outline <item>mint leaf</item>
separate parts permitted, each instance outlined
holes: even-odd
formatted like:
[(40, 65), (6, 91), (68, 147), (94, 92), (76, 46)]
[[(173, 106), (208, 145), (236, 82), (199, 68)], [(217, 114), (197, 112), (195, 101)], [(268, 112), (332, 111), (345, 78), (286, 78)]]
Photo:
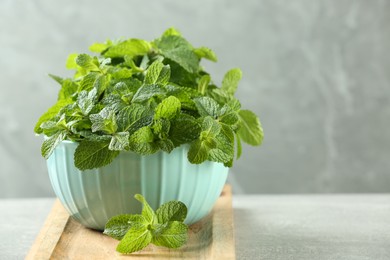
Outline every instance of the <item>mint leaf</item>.
[(158, 84), (165, 85), (169, 82), (170, 74), (170, 69), (169, 65), (164, 65), (161, 61), (157, 60), (151, 64), (147, 70), (144, 82), (145, 85)]
[(178, 248), (182, 246), (187, 242), (188, 238), (188, 226), (183, 223), (179, 221), (171, 221), (158, 226), (156, 230), (154, 231), (152, 239), (152, 243), (158, 246), (162, 246), (170, 248)]
[(147, 223), (152, 224), (153, 224), (157, 223), (157, 217), (154, 211), (150, 206), (144, 197), (140, 194), (137, 194), (133, 197), (143, 204), (142, 215)]
[(176, 117), (180, 111), (181, 109), (181, 102), (176, 97), (172, 96), (171, 96), (161, 101), (162, 102), (156, 107), (155, 112), (155, 119), (165, 118), (168, 119), (172, 119)]
[(40, 126), (41, 126), (42, 123), (48, 121), (52, 119), (59, 113), (61, 109), (68, 105), (73, 103), (74, 102), (70, 99), (64, 99), (66, 100), (61, 100), (57, 101), (57, 103), (46, 111), (38, 120), (38, 121), (35, 126), (34, 131), (35, 133), (40, 134), (43, 132)]
[(89, 117), (92, 123), (92, 124), (91, 128), (92, 132), (101, 131), (103, 131), (109, 134), (112, 134), (116, 132), (117, 128), (116, 120), (115, 115), (115, 111), (106, 107), (105, 108), (101, 110), (98, 114), (91, 114)]
[(107, 43), (96, 43), (92, 44), (89, 48), (90, 51), (97, 53), (101, 53), (103, 52), (113, 44), (110, 42)]
[(70, 54), (67, 59), (66, 64), (66, 68), (69, 69), (76, 69), (77, 67), (76, 59), (78, 55), (79, 54), (74, 53), (72, 54)]
[(87, 116), (90, 113), (94, 106), (96, 99), (97, 90), (96, 89), (92, 89), (92, 90), (88, 92), (84, 90), (79, 93), (77, 100), (77, 104), (83, 114), (83, 115)]
[(153, 116), (150, 110), (144, 106), (136, 103), (134, 103), (129, 106), (124, 107), (118, 114), (117, 119), (118, 125), (118, 129), (121, 131), (127, 131), (131, 133), (129, 134), (132, 134), (139, 129), (144, 126), (149, 125), (152, 121)]
[(78, 169), (83, 170), (98, 168), (106, 165), (112, 162), (113, 160), (119, 153), (118, 151), (111, 151), (108, 149), (109, 141), (96, 141), (82, 140), (76, 149), (74, 156), (75, 165)]
[(87, 54), (81, 54), (77, 56), (75, 61), (77, 65), (89, 71), (99, 71), (99, 62), (96, 57), (92, 57)]
[(197, 73), (198, 69), (199, 60), (195, 53), (193, 52), (192, 47), (185, 39), (180, 36), (174, 35), (170, 35), (168, 36), (163, 36), (160, 40), (156, 42), (157, 47), (160, 51), (163, 56), (177, 63), (187, 71), (191, 73)]
[(256, 145), (260, 145), (262, 143), (263, 137), (263, 131), (262, 127), (258, 118), (252, 111), (246, 110), (240, 110), (239, 113), (240, 123), (240, 127), (238, 131), (239, 136), (244, 142), (254, 146)]
[(242, 73), (240, 69), (236, 68), (235, 69), (229, 70), (225, 75), (222, 82), (222, 86), (221, 89), (233, 96), (236, 91), (238, 86), (238, 84), (242, 77)]
[(232, 109), (229, 105), (225, 104), (222, 108), (220, 112), (221, 116), (219, 116), (219, 121), (225, 124), (230, 125), (234, 125), (238, 123), (239, 119), (238, 113)]
[(162, 36), (171, 36), (169, 35), (181, 36), (181, 33), (177, 30), (174, 28), (172, 27), (168, 29), (164, 32)]
[(41, 152), (42, 156), (46, 159), (48, 159), (58, 144), (62, 142), (66, 136), (66, 132), (62, 131), (58, 131), (58, 132), (44, 141), (42, 146), (41, 148)]
[(82, 90), (88, 91), (92, 90), (96, 81), (100, 74), (96, 72), (91, 72), (83, 77), (80, 82), (79, 87), (79, 91), (84, 91)]
[(194, 117), (185, 114), (181, 114), (180, 116), (171, 121), (171, 125), (169, 134), (169, 138), (172, 140), (176, 147), (182, 144), (191, 142), (199, 137), (201, 129), (201, 128), (200, 124), (196, 121)]
[(241, 157), (242, 151), (242, 147), (241, 140), (240, 136), (236, 133), (235, 132), (236, 144), (236, 159), (239, 159)]
[(210, 116), (214, 118), (215, 118), (218, 116), (220, 108), (219, 107), (218, 103), (213, 99), (209, 97), (199, 97), (194, 99), (193, 99), (200, 115), (203, 116)]
[(228, 163), (229, 161), (233, 160), (234, 156), (234, 133), (230, 126), (222, 124), (221, 126), (221, 130), (215, 138), (216, 142), (216, 146), (215, 148), (210, 150), (209, 153), (209, 159), (212, 161), (224, 163)]
[(149, 42), (143, 40), (137, 39), (130, 39), (125, 41), (124, 41), (110, 47), (109, 48), (103, 55), (106, 57), (114, 58), (117, 57), (124, 57), (125, 55), (134, 56), (138, 56), (143, 55), (148, 53), (151, 48), (151, 46)]
[(136, 215), (138, 214), (133, 215), (129, 214), (125, 214), (121, 215), (118, 215), (111, 218), (109, 220), (105, 225), (104, 234), (118, 240), (122, 240), (125, 235), (129, 230), (131, 227), (133, 223), (144, 223), (145, 221), (144, 217), (141, 215)]
[(109, 149), (118, 151), (125, 150), (129, 145), (129, 132), (121, 132), (113, 134), (113, 135), (109, 145)]
[(134, 252), (139, 251), (146, 247), (148, 245), (149, 245), (152, 240), (152, 235), (150, 230), (145, 225), (136, 223), (138, 224), (135, 224), (131, 226), (131, 227), (123, 238), (118, 245), (116, 249), (119, 252), (125, 254), (129, 254)]
[(165, 152), (170, 153), (175, 147), (174, 143), (170, 140), (169, 139), (165, 139), (163, 140), (158, 140), (156, 143), (157, 145), (161, 150)]
[(208, 158), (208, 153), (210, 149), (205, 145), (205, 143), (200, 140), (196, 140), (196, 141), (192, 143), (188, 152), (187, 156), (189, 161), (193, 164), (199, 164), (207, 160)]
[(58, 94), (58, 100), (72, 98), (75, 93), (77, 93), (77, 91), (79, 87), (77, 83), (76, 83), (72, 80), (68, 79), (64, 79), (61, 84), (62, 86)]
[(209, 75), (205, 75), (201, 77), (198, 84), (198, 91), (203, 95), (204, 95), (211, 80), (211, 77)]
[(151, 98), (152, 97), (159, 95), (163, 95), (165, 92), (166, 91), (159, 86), (157, 85), (143, 85), (143, 86), (139, 88), (137, 92), (135, 93), (132, 101), (135, 102), (142, 102), (147, 100)]
[(63, 79), (60, 77), (52, 74), (48, 74), (49, 76), (50, 77), (54, 80), (61, 85), (62, 85), (64, 79)]
[(130, 137), (129, 142), (129, 146), (130, 150), (142, 155), (146, 155), (155, 153), (158, 149), (157, 145), (154, 141), (154, 135), (150, 127), (146, 126), (139, 129), (133, 134)]
[(210, 49), (206, 47), (202, 47), (195, 49), (194, 52), (197, 56), (200, 60), (200, 58), (204, 58), (209, 60), (212, 61), (217, 62), (217, 57), (215, 53)]
[(185, 219), (187, 215), (187, 208), (185, 204), (179, 201), (169, 201), (160, 206), (156, 211), (156, 212), (158, 223), (164, 223), (172, 221), (179, 221), (183, 222)]

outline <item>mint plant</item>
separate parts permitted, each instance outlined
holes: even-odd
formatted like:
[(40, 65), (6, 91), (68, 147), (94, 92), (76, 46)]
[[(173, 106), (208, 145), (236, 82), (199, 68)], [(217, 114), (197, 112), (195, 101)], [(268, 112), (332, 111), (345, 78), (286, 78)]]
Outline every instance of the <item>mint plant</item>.
[(188, 226), (183, 223), (187, 215), (187, 208), (185, 204), (179, 201), (170, 201), (162, 205), (154, 212), (142, 195), (136, 194), (134, 197), (143, 204), (142, 214), (125, 214), (112, 217), (107, 223), (103, 233), (111, 237), (120, 241), (116, 249), (119, 252), (125, 254), (129, 254), (143, 249), (151, 243), (168, 248), (179, 248), (187, 242), (188, 236)]
[(150, 42), (139, 39), (132, 39), (113, 41), (109, 40), (104, 43), (96, 43), (89, 47), (97, 56), (85, 54), (72, 54), (67, 58), (66, 67), (75, 70), (74, 78), (65, 78), (49, 75), (61, 85), (57, 102), (40, 117), (34, 129), (35, 133), (47, 136), (41, 150), (43, 157), (48, 158), (58, 144), (65, 140), (73, 141), (78, 143), (74, 158), (76, 167), (83, 170), (101, 167), (110, 163), (121, 151), (131, 151), (141, 155), (152, 154), (160, 150), (168, 153), (177, 147), (185, 144), (189, 144), (188, 159), (192, 164), (199, 164), (207, 160), (223, 163), (226, 167), (232, 167), (234, 158), (239, 159), (242, 150), (241, 141), (251, 145), (260, 145), (263, 138), (263, 132), (259, 119), (253, 112), (241, 108), (241, 104), (234, 95), (242, 75), (241, 70), (236, 68), (227, 72), (222, 81), (222, 85), (218, 87), (207, 72), (199, 65), (202, 58), (217, 62), (217, 57), (213, 51), (205, 47), (195, 48), (172, 27), (164, 32), (161, 37)]

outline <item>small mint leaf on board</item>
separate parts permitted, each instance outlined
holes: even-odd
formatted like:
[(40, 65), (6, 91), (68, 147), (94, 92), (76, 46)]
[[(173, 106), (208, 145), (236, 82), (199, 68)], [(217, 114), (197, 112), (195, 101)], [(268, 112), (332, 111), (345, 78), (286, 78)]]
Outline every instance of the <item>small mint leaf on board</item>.
[(160, 206), (156, 211), (156, 212), (158, 223), (164, 223), (172, 221), (179, 221), (183, 222), (185, 219), (187, 215), (187, 208), (185, 204), (179, 201), (169, 201)]
[(119, 151), (112, 151), (108, 149), (109, 141), (94, 141), (84, 140), (79, 143), (76, 149), (74, 156), (75, 165), (79, 170), (84, 170), (102, 167), (112, 162), (117, 155), (118, 157)]
[(214, 62), (217, 62), (217, 57), (215, 53), (210, 49), (206, 47), (202, 47), (194, 49), (194, 53), (196, 54), (199, 59), (202, 58), (204, 58)]
[(262, 143), (263, 137), (263, 130), (260, 122), (259, 119), (252, 111), (248, 110), (240, 110), (238, 114), (239, 114), (240, 122), (240, 127), (237, 132), (242, 141), (246, 143), (254, 146), (259, 145)]
[(171, 221), (161, 225), (157, 225), (157, 227), (152, 237), (152, 243), (158, 246), (162, 246), (170, 248), (178, 248), (182, 246), (187, 242), (188, 238), (188, 226), (180, 221)]
[(172, 119), (176, 117), (180, 111), (181, 109), (181, 104), (180, 100), (173, 96), (169, 96), (171, 97), (166, 98), (156, 107), (155, 112), (155, 119), (165, 118), (168, 119)]
[(144, 197), (140, 194), (137, 194), (133, 197), (137, 200), (143, 204), (142, 215), (147, 223), (149, 224), (153, 224), (157, 223), (157, 217), (154, 211), (150, 206)]
[(110, 46), (106, 52), (103, 53), (104, 57), (115, 58), (119, 57), (123, 57), (127, 55), (132, 57), (135, 56), (141, 56), (147, 54), (151, 48), (151, 44), (148, 42), (144, 40), (136, 39), (128, 39), (130, 40), (123, 41), (115, 45)]
[(138, 224), (135, 224), (131, 226), (131, 227), (123, 238), (118, 245), (116, 249), (119, 252), (123, 254), (129, 254), (134, 252), (139, 251), (146, 247), (148, 245), (149, 245), (152, 240), (152, 234), (150, 230), (145, 225), (136, 223)]
[(65, 138), (66, 136), (66, 132), (62, 131), (59, 131), (44, 141), (42, 145), (41, 150), (42, 156), (46, 159), (48, 159), (58, 144), (62, 142)]
[(130, 229), (133, 222), (138, 223), (144, 223), (145, 221), (144, 217), (142, 215), (134, 214), (135, 215), (129, 214), (121, 214), (123, 215), (118, 215), (111, 218), (110, 218), (108, 222), (106, 223), (105, 228), (103, 233), (115, 239), (120, 240), (122, 239), (129, 230)]
[(228, 93), (228, 94), (232, 95), (236, 92), (238, 85), (238, 84), (242, 77), (242, 72), (240, 69), (236, 68), (228, 71), (225, 75), (223, 79), (221, 89)]

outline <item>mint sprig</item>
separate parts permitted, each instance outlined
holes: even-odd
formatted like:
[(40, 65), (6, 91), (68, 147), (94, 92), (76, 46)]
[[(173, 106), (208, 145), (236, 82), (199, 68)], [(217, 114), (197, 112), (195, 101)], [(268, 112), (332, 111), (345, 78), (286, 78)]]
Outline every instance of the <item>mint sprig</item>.
[(241, 70), (237, 68), (227, 71), (219, 87), (213, 80), (211, 76), (199, 63), (203, 59), (218, 61), (215, 53), (206, 47), (193, 47), (177, 30), (170, 28), (159, 38), (149, 42), (141, 39), (130, 39), (93, 44), (89, 49), (99, 55), (79, 54), (70, 54), (65, 67), (76, 71), (73, 78), (63, 78), (53, 75), (49, 75), (61, 86), (57, 102), (40, 117), (34, 128), (35, 133), (47, 136), (41, 148), (43, 157), (48, 158), (58, 145), (64, 140), (74, 141), (79, 143), (74, 156), (75, 166), (81, 170), (101, 167), (111, 163), (120, 152), (131, 151), (141, 155), (149, 155), (161, 150), (168, 153), (184, 144), (189, 144), (188, 159), (192, 164), (200, 164), (207, 160), (223, 163), (226, 167), (232, 167), (235, 158), (239, 158), (242, 152), (242, 142), (252, 145), (261, 145), (263, 138), (263, 129), (257, 116), (251, 111), (242, 108), (238, 99), (234, 96), (242, 76)]
[(184, 203), (177, 201), (170, 201), (160, 206), (155, 212), (149, 205), (143, 196), (137, 193), (134, 197), (143, 204), (142, 214), (125, 214), (112, 217), (107, 223), (103, 233), (111, 237), (120, 241), (116, 249), (119, 253), (128, 254), (141, 250), (152, 243), (158, 246), (162, 246), (170, 248), (178, 248), (182, 246), (187, 242), (188, 236), (188, 226), (183, 223), (187, 215), (187, 208)]

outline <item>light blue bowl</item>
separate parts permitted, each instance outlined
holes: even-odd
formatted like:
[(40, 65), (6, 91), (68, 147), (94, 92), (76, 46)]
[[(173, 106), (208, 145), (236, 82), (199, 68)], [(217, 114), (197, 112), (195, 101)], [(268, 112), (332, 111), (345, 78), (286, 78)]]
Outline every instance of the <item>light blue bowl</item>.
[(155, 210), (163, 203), (172, 200), (180, 200), (188, 206), (188, 213), (185, 223), (192, 224), (204, 217), (210, 212), (220, 194), (227, 179), (228, 169), (221, 164), (207, 161), (199, 165), (189, 163), (187, 157), (188, 145), (176, 148), (170, 154), (162, 152), (147, 156), (141, 156), (131, 152), (122, 152), (110, 165), (97, 169), (81, 171), (74, 166), (74, 153), (78, 144), (70, 141), (63, 141), (54, 151), (47, 161), (49, 176), (55, 193), (71, 216), (83, 225), (92, 229), (103, 230), (106, 222), (110, 217), (120, 214), (141, 212), (141, 204), (133, 198), (134, 194), (141, 193)]

